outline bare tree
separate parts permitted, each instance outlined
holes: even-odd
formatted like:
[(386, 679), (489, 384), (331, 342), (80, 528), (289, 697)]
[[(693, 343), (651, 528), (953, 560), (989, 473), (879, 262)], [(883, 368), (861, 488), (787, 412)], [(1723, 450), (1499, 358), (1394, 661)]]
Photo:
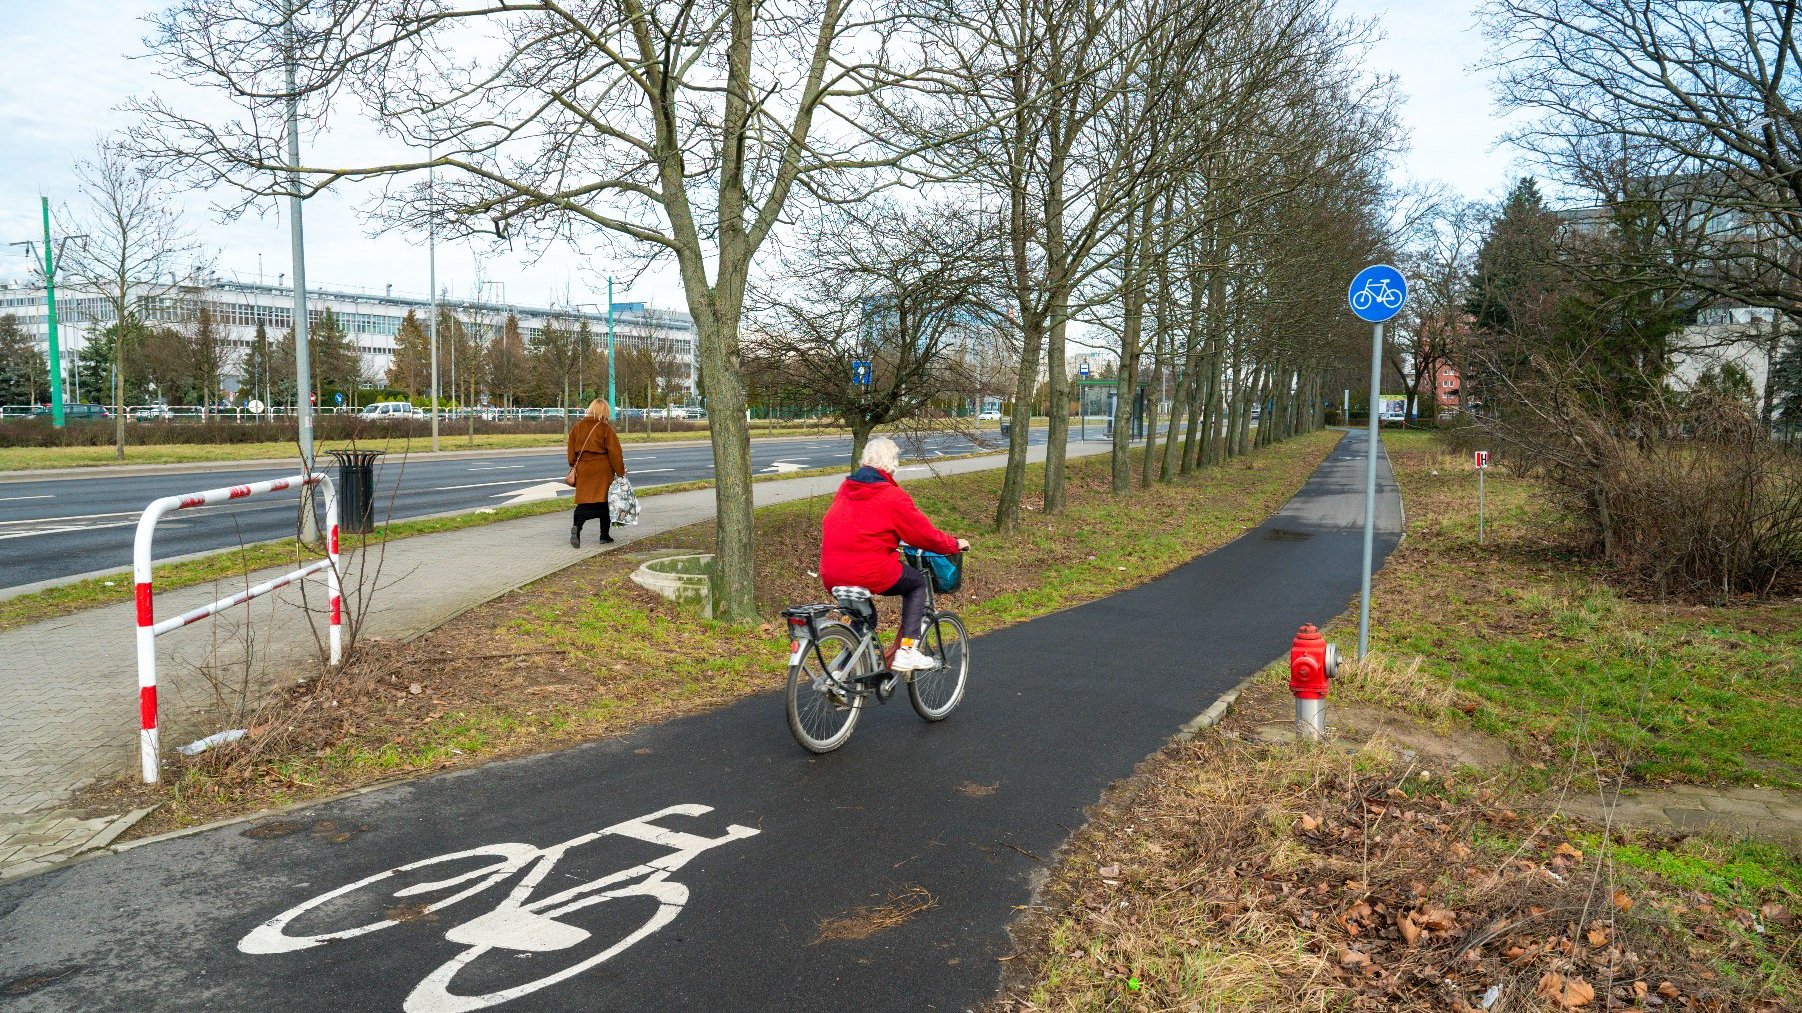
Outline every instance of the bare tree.
[(126, 439), (125, 406), (127, 343), (142, 335), (147, 310), (176, 288), (178, 276), (196, 269), (199, 248), (183, 225), (167, 178), (152, 164), (133, 156), (120, 140), (105, 137), (96, 142), (92, 155), (77, 162), (74, 171), (83, 201), (76, 219), (86, 237), (65, 251), (63, 267), (78, 289), (94, 293), (106, 302), (114, 327), (112, 377), (116, 458), (123, 459)]
[[(994, 264), (999, 258), (999, 238), (976, 213), (943, 205), (911, 212), (880, 205), (866, 213), (839, 209), (825, 215), (796, 246), (807, 252), (785, 259), (780, 280), (754, 290), (751, 298), (764, 333), (746, 349), (747, 364), (780, 377), (792, 388), (837, 417), (852, 432), (854, 461), (875, 428), (905, 423), (930, 424), (927, 414), (953, 400), (961, 404), (978, 391), (976, 358), (985, 337), (996, 325)], [(852, 367), (857, 360), (872, 363), (870, 384), (853, 383)]]
[[(810, 199), (852, 199), (862, 172), (896, 164), (906, 155), (874, 144), (874, 128), (895, 93), (933, 83), (908, 9), (870, 0), (816, 0), (774, 8), (747, 0), (501, 2), (454, 6), (405, 0), (184, 0), (156, 18), (152, 46), (170, 75), (222, 90), (246, 111), (242, 118), (219, 124), (150, 99), (135, 106), (145, 120), (140, 146), (191, 170), (199, 179), (239, 187), (246, 202), (288, 191), (291, 172), (307, 196), (342, 181), (383, 177), (392, 181), (383, 212), (398, 225), (580, 244), (597, 237), (676, 261), (696, 326), (717, 471), (716, 606), (726, 616), (753, 612), (750, 466), (738, 335), (745, 291), (755, 257), (792, 204)], [(372, 161), (350, 158), (289, 166), (274, 128), (288, 96), (297, 92), (308, 124), (359, 113), (413, 150), (431, 150), (435, 157)], [(437, 168), (438, 185), (430, 191), (416, 182), (429, 165)]]

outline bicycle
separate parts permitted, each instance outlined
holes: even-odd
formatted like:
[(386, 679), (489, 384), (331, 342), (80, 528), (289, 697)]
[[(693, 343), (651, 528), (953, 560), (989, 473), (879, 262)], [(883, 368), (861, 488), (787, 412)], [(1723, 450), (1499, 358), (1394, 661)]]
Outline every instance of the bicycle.
[[(907, 672), (891, 672), (885, 660), (872, 594), (866, 587), (833, 587), (834, 602), (796, 606), (783, 610), (791, 640), (786, 697), (787, 724), (798, 743), (812, 753), (823, 754), (839, 748), (850, 737), (868, 697), (885, 705), (904, 680), (914, 712), (929, 723), (945, 720), (963, 699), (969, 664), (967, 631), (959, 615), (937, 608), (935, 584), (928, 574), (926, 607), (918, 650), (939, 662), (936, 669)], [(844, 621), (825, 620), (836, 612)]]
[(1402, 291), (1392, 288), (1387, 279), (1375, 279), (1367, 282), (1364, 288), (1353, 294), (1351, 302), (1354, 309), (1361, 311), (1370, 308), (1373, 302), (1379, 302), (1384, 306), (1391, 309), (1399, 307), (1404, 297)]

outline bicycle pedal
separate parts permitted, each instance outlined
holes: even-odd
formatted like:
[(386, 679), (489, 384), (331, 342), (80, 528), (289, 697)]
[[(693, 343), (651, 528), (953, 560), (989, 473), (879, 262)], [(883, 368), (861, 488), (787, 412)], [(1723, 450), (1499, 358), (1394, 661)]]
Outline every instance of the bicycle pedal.
[(886, 675), (876, 686), (876, 695), (879, 703), (884, 704), (893, 696), (901, 680), (900, 674), (891, 672)]

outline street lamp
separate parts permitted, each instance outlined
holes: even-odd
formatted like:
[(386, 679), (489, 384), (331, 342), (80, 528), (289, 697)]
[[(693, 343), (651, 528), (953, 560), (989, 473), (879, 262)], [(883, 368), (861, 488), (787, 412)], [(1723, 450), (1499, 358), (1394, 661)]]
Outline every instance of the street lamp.
[[(607, 319), (608, 403), (611, 417), (618, 412), (616, 386), (613, 310), (614, 295), (613, 288), (613, 278), (608, 276), (608, 297), (606, 305)], [(592, 303), (577, 303), (574, 308), (597, 307), (601, 304)]]

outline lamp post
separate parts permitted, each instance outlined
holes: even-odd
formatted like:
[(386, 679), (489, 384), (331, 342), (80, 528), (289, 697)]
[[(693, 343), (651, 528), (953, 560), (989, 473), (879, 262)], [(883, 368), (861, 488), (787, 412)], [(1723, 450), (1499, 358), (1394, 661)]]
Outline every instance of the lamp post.
[[(59, 323), (56, 304), (55, 284), (63, 248), (70, 238), (87, 239), (86, 235), (65, 237), (52, 249), (48, 196), (42, 196), (41, 201), (44, 249), (44, 272), (46, 295), (49, 378), (53, 427), (62, 428), (65, 420), (63, 364), (59, 338)], [(25, 246), (29, 258), (36, 259), (34, 244), (28, 241), (9, 244), (15, 246)]]

